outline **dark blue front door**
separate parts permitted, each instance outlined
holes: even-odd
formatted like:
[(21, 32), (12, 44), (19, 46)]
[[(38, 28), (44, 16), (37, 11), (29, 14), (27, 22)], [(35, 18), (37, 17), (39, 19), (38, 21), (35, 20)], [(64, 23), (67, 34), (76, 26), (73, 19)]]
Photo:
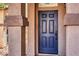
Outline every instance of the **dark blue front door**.
[(39, 23), (40, 21), (39, 26), (39, 35), (40, 33), (39, 38), (39, 52), (42, 53), (55, 54), (59, 53), (58, 52), (58, 34), (57, 36), (58, 32), (58, 22), (57, 24), (58, 18), (58, 11), (56, 10), (52, 11), (40, 11), (39, 14)]

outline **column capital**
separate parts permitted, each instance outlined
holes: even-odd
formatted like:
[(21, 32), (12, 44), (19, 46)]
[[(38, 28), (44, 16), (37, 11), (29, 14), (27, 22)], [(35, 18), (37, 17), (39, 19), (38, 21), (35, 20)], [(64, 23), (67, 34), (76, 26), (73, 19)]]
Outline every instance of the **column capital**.
[(64, 20), (64, 25), (69, 26), (75, 25), (79, 25), (79, 13), (77, 14), (71, 13), (73, 14), (69, 13), (71, 14), (66, 14)]
[(4, 16), (6, 17), (5, 22), (5, 26), (28, 26), (29, 25), (27, 20), (28, 19), (24, 17), (19, 15), (16, 16), (16, 15), (12, 16)]

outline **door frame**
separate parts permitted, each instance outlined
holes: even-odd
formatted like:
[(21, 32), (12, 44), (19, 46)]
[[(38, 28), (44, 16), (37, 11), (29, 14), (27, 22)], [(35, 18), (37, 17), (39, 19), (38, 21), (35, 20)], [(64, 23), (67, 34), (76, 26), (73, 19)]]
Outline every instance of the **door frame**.
[[(35, 13), (36, 11), (35, 18), (35, 55), (39, 55), (38, 48), (38, 36), (39, 38), (38, 29), (38, 21), (39, 23), (38, 18), (38, 11), (42, 11), (53, 10), (58, 10), (58, 55), (66, 55), (65, 51), (66, 52), (65, 48), (66, 50), (66, 43), (65, 32), (65, 28), (63, 22), (64, 24), (63, 19), (64, 21), (64, 16), (66, 11), (65, 6), (65, 4), (61, 3), (59, 3), (58, 6), (54, 7), (38, 7), (38, 4), (35, 4)], [(63, 33), (60, 33), (61, 32)], [(61, 44), (61, 42), (62, 42), (62, 43)]]

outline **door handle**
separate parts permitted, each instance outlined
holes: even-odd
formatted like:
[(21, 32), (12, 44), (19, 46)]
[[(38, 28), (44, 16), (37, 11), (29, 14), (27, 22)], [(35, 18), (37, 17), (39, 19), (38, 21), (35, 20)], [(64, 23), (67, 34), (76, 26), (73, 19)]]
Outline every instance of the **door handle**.
[(58, 34), (56, 30), (55, 37), (57, 41), (58, 38)]

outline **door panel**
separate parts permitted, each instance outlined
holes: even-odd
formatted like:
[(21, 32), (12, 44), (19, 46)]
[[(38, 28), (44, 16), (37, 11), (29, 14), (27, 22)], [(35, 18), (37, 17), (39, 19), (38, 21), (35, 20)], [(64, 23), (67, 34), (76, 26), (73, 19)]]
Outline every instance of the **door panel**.
[(42, 20), (42, 33), (46, 33), (47, 31), (47, 21), (46, 20)]
[(49, 33), (54, 33), (54, 20), (49, 20)]
[(52, 11), (40, 11), (39, 14), (39, 35), (40, 33), (39, 38), (39, 52), (42, 53), (55, 54), (59, 53), (58, 52), (58, 37), (57, 39), (58, 35), (57, 36), (58, 32), (57, 34), (58, 30), (58, 22), (57, 24), (58, 18), (58, 11), (56, 10)]

